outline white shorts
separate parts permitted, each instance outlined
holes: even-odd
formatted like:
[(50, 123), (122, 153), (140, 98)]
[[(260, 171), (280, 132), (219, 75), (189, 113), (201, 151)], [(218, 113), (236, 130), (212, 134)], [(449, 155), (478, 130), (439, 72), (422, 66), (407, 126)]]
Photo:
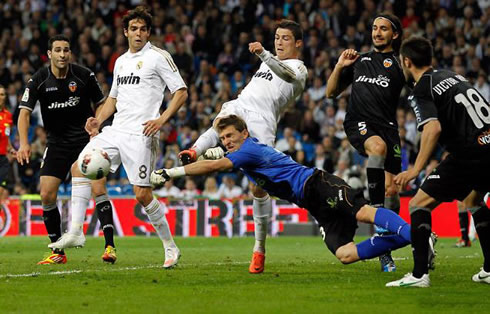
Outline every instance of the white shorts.
[(127, 173), (130, 184), (138, 186), (151, 186), (149, 179), (151, 173), (155, 167), (158, 150), (158, 139), (155, 137), (147, 137), (142, 134), (140, 135), (126, 133), (115, 130), (110, 126), (108, 126), (88, 143), (84, 149), (99, 148), (107, 152), (111, 160), (111, 172), (115, 172), (122, 162)]
[(242, 118), (246, 122), (249, 133), (251, 137), (257, 138), (259, 142), (267, 145), (273, 147), (275, 142), (276, 137), (277, 125), (276, 121), (271, 120), (264, 117), (260, 114), (256, 112), (248, 110), (239, 106), (233, 104), (233, 102), (228, 102), (222, 105), (222, 109), (216, 117), (213, 123), (213, 127), (215, 126), (214, 124), (218, 119), (232, 115), (236, 115)]

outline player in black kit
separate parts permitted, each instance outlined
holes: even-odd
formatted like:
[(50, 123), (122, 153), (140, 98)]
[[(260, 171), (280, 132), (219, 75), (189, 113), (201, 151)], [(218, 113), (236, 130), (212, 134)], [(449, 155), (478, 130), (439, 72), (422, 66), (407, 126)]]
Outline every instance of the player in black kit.
[[(94, 116), (94, 109), (92, 103), (96, 106), (102, 103), (105, 98), (93, 72), (88, 69), (78, 65), (70, 63), (71, 52), (69, 39), (61, 35), (57, 35), (48, 40), (48, 56), (50, 60), (50, 66), (38, 70), (28, 82), (21, 101), (18, 123), (20, 146), (17, 155), (17, 159), (20, 164), (29, 163), (31, 151), (28, 139), (28, 130), (30, 123), (30, 116), (38, 100), (41, 107), (41, 112), (48, 139), (47, 147), (44, 154), (40, 172), (40, 191), (43, 210), (43, 218), (51, 243), (61, 238), (61, 218), (56, 202), (59, 185), (64, 181), (70, 168), (72, 176), (72, 190), (90, 188), (91, 181), (83, 177), (78, 168), (72, 166), (81, 151), (89, 141), (89, 136), (85, 129), (85, 123), (88, 118)], [(106, 238), (106, 251), (103, 256), (104, 261), (114, 262), (116, 258), (114, 249), (112, 208), (105, 189), (105, 179), (93, 181), (92, 190), (95, 197), (98, 216)], [(62, 250), (53, 250), (51, 254), (37, 264), (66, 264), (66, 256)], [(72, 197), (72, 208), (80, 202), (76, 197)], [(113, 253), (108, 255), (107, 248)]]
[(484, 261), (482, 270), (472, 277), (473, 281), (490, 284), (490, 211), (483, 201), (485, 193), (490, 191), (490, 107), (488, 101), (462, 76), (450, 71), (432, 69), (432, 47), (429, 40), (419, 37), (413, 37), (403, 42), (400, 55), (404, 73), (407, 79), (412, 79), (417, 83), (408, 99), (416, 116), (418, 128), (422, 132), (420, 149), (414, 167), (396, 176), (395, 183), (404, 186), (419, 174), (424, 167), (438, 142), (443, 145), (450, 154), (428, 176), (409, 204), (412, 225), (411, 233), (414, 261), (414, 271), (399, 280), (388, 283), (387, 286), (409, 286), (428, 287), (430, 282), (426, 260), (427, 260), (427, 245), (423, 242), (428, 240), (431, 230), (431, 211), (442, 202), (447, 202), (455, 199), (462, 200), (467, 209), (472, 213), (483, 253)]
[[(363, 155), (368, 157), (367, 166), (367, 172), (368, 186), (371, 204), (375, 207), (385, 207), (399, 213), (399, 199), (398, 192), (393, 182), (393, 177), (401, 171), (401, 155), (400, 140), (396, 118), (396, 110), (401, 90), (405, 83), (404, 76), (396, 55), (401, 43), (402, 31), (401, 23), (397, 17), (388, 13), (377, 14), (373, 22), (372, 29), (372, 37), (374, 50), (361, 55), (352, 49), (345, 50), (341, 55), (327, 83), (326, 97), (335, 97), (352, 83), (352, 91), (350, 96), (344, 123), (344, 129), (351, 144)], [(380, 257), (382, 271), (392, 272), (396, 269), (393, 259), (389, 254)], [(378, 234), (386, 231), (378, 228)]]

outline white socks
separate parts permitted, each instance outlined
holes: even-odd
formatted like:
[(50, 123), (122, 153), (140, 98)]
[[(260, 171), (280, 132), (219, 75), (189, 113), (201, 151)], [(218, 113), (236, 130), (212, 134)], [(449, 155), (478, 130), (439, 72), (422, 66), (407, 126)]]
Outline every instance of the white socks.
[(267, 234), (268, 224), (268, 219), (272, 212), (272, 203), (269, 195), (264, 196), (266, 197), (260, 198), (254, 197), (253, 202), (253, 214), (255, 229), (255, 243), (253, 251), (256, 252), (265, 253), (265, 243)]
[(70, 232), (79, 235), (83, 233), (83, 225), (85, 218), (86, 210), (89, 204), (89, 201), (91, 197), (91, 180), (86, 178), (80, 177), (72, 177), (72, 189), (71, 202), (72, 212)]
[(212, 147), (214, 147), (218, 145), (219, 137), (217, 133), (214, 128), (211, 127), (198, 138), (194, 144), (192, 148), (196, 151), (198, 157), (202, 155), (206, 150)]
[(170, 247), (176, 247), (171, 234), (164, 212), (164, 205), (154, 198), (148, 205), (143, 208), (148, 216), (151, 223), (155, 229), (159, 237), (162, 241), (165, 248)]

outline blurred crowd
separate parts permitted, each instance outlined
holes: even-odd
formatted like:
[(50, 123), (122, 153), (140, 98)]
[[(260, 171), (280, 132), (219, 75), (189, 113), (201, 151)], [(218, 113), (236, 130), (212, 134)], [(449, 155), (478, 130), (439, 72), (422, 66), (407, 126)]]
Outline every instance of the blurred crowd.
[[(170, 52), (189, 88), (189, 97), (186, 105), (162, 129), (160, 137), (161, 151), (157, 167), (171, 167), (178, 164), (177, 154), (182, 150), (190, 147), (200, 134), (208, 128), (223, 103), (236, 97), (258, 68), (260, 60), (248, 51), (248, 42), (260, 41), (267, 50), (273, 51), (274, 22), (286, 17), (299, 22), (304, 31), (304, 46), (302, 56), (309, 73), (304, 95), (286, 112), (280, 123), (276, 146), (298, 162), (326, 170), (342, 177), (356, 188), (362, 189), (365, 185), (364, 159), (349, 144), (342, 126), (349, 95), (349, 89), (336, 99), (325, 99), (326, 83), (340, 53), (348, 47), (363, 52), (371, 49), (370, 25), (376, 12), (389, 11), (399, 16), (404, 28), (404, 36), (421, 35), (430, 39), (435, 47), (434, 67), (450, 69), (467, 77), (486, 99), (490, 99), (489, 77), (490, 73), (490, 4), (488, 0), (390, 0), (386, 1), (364, 0), (207, 0), (182, 0), (152, 1), (130, 0), (4, 0), (0, 6), (0, 84), (7, 88), (8, 107), (17, 119), (18, 107), (26, 82), (35, 71), (48, 64), (47, 41), (53, 35), (62, 33), (71, 39), (72, 61), (87, 67), (95, 72), (105, 94), (109, 92), (115, 60), (127, 50), (127, 41), (122, 32), (122, 16), (137, 5), (146, 4), (154, 16), (151, 43)], [(249, 192), (249, 181), (237, 173), (229, 173), (207, 178), (185, 178), (169, 183), (156, 193), (162, 196), (190, 198), (196, 197), (231, 198), (246, 196)], [(38, 108), (31, 120), (30, 139), (33, 144), (31, 162), (23, 167), (13, 161), (9, 191), (15, 195), (38, 192), (39, 168), (46, 143), (46, 138)], [(404, 88), (398, 106), (397, 117), (402, 144), (402, 167), (406, 170), (415, 160), (418, 142), (415, 117), (406, 101), (407, 88)], [(109, 192), (113, 195), (132, 193), (123, 169), (109, 176)], [(435, 166), (443, 155), (442, 147), (434, 156), (428, 168)], [(14, 130), (11, 137), (14, 147), (18, 147), (18, 137)], [(69, 193), (70, 187), (68, 183), (60, 188), (60, 194)], [(403, 193), (409, 193), (418, 186), (418, 179)], [(166, 95), (162, 110), (171, 96)]]

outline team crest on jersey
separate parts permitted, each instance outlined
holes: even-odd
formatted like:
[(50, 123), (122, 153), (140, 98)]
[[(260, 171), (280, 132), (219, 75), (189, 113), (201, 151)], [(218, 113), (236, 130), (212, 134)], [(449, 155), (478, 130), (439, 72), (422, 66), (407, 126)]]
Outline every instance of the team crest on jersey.
[(137, 71), (138, 70), (141, 69), (143, 65), (143, 61), (139, 61), (136, 66)]
[(365, 135), (367, 134), (367, 130), (365, 129), (361, 130), (360, 129), (360, 134), (364, 136)]
[(70, 91), (73, 92), (75, 92), (77, 88), (77, 86), (76, 82), (72, 81), (68, 84), (70, 85), (68, 86)]
[(388, 58), (384, 60), (383, 63), (383, 64), (385, 68), (389, 68), (393, 63), (393, 61), (389, 58)]

